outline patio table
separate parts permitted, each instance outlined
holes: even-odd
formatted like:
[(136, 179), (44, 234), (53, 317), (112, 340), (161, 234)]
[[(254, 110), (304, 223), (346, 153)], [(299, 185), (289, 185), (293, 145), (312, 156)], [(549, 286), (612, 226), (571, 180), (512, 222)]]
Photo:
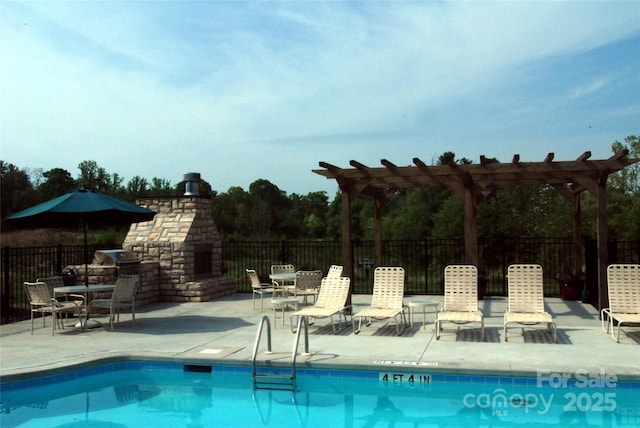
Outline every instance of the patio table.
[[(54, 299), (57, 295), (64, 294), (76, 294), (83, 293), (85, 297), (84, 308), (85, 317), (84, 322), (81, 319), (80, 325), (76, 325), (76, 328), (81, 327), (83, 330), (87, 328), (88, 324), (88, 320), (86, 318), (86, 306), (88, 303), (88, 296), (92, 293), (113, 291), (115, 288), (115, 284), (91, 284), (89, 285), (79, 285), (55, 287), (53, 290), (54, 294)], [(92, 327), (97, 327), (101, 325), (99, 322), (94, 320)]]
[(410, 324), (413, 329), (414, 323), (414, 310), (422, 307), (423, 317), (423, 329), (427, 328), (426, 327), (426, 308), (429, 307), (433, 308), (437, 315), (438, 307), (438, 302), (425, 300), (419, 300), (415, 301), (410, 301), (408, 304), (410, 312)]
[(274, 283), (275, 288), (273, 293), (280, 293), (283, 297), (287, 286), (291, 286), (291, 284), (295, 287), (296, 273), (294, 272), (292, 273), (278, 273), (270, 274), (269, 277)]

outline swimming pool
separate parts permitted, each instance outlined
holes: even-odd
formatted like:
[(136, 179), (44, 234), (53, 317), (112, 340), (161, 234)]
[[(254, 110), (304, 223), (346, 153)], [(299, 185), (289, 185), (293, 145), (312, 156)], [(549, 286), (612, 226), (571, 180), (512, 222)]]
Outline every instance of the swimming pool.
[[(623, 381), (608, 373), (538, 373), (536, 377), (514, 377), (436, 373), (425, 367), (396, 367), (383, 365), (379, 368), (364, 370), (298, 368), (297, 391), (253, 390), (250, 367), (231, 365), (196, 365), (143, 361), (110, 362), (53, 376), (0, 384), (1, 406), (0, 423), (1, 427), (135, 427), (142, 426), (165, 427), (286, 427), (461, 426), (480, 427), (566, 425), (623, 427), (640, 425), (639, 382)], [(288, 372), (285, 368), (273, 372)]]

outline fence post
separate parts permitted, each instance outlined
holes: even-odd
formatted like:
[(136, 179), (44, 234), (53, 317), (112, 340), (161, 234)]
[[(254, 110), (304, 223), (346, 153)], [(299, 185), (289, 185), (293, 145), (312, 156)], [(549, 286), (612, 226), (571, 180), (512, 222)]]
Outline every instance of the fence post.
[(429, 264), (428, 243), (428, 239), (425, 238), (423, 241), (424, 249), (424, 294), (428, 294), (429, 290), (428, 289), (428, 275), (429, 267), (428, 269)]
[(58, 275), (62, 274), (62, 244), (58, 243), (60, 244), (57, 244), (56, 255), (56, 270), (55, 274)]
[(500, 237), (499, 240), (500, 244), (499, 245), (501, 253), (502, 279), (502, 295), (506, 296), (508, 294), (507, 289), (507, 269), (506, 262), (507, 264), (506, 248), (507, 248), (506, 244), (506, 240), (504, 237)]
[(1, 320), (2, 324), (8, 323), (9, 317), (9, 308), (10, 302), (14, 300), (14, 299), (11, 293), (12, 287), (10, 282), (9, 267), (9, 247), (5, 247), (2, 249), (3, 267), (3, 286), (1, 304)]
[(284, 257), (284, 245), (285, 247), (284, 239), (280, 241), (280, 263), (284, 264), (286, 263)]

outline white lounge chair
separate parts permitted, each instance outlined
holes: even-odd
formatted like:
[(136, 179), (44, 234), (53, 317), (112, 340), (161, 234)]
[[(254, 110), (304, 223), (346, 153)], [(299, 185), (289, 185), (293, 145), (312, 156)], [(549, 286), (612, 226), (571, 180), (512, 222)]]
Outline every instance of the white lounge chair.
[(31, 334), (33, 334), (34, 326), (34, 313), (41, 313), (43, 320), (43, 328), (45, 325), (45, 315), (49, 313), (52, 315), (52, 335), (55, 334), (56, 325), (59, 321), (61, 327), (64, 328), (62, 320), (58, 318), (58, 314), (65, 313), (65, 314), (75, 312), (79, 319), (80, 315), (81, 306), (75, 302), (60, 302), (53, 298), (48, 286), (45, 282), (24, 282), (24, 286), (30, 306), (31, 320)]
[(481, 339), (484, 340), (484, 321), (482, 311), (478, 309), (478, 295), (477, 291), (478, 275), (476, 266), (472, 265), (450, 265), (445, 267), (444, 274), (444, 306), (442, 310), (437, 313), (435, 325), (436, 333), (436, 339), (439, 339), (443, 322), (450, 322), (458, 324), (462, 324), (476, 322), (480, 323), (481, 329)]
[[(608, 333), (610, 327), (613, 339), (618, 343), (621, 327), (623, 325), (636, 324), (640, 324), (640, 264), (613, 264), (607, 267), (607, 279), (609, 307), (601, 310), (601, 318), (603, 325), (603, 329)], [(615, 329), (614, 322), (618, 323)]]
[(342, 275), (343, 270), (343, 266), (339, 265), (331, 265), (328, 271), (326, 276), (329, 277), (341, 277)]
[[(405, 307), (403, 302), (404, 292), (404, 268), (400, 267), (377, 267), (374, 271), (374, 279), (372, 300), (370, 308), (364, 309), (353, 316), (353, 325), (354, 333), (358, 334), (361, 329), (362, 320), (366, 318), (366, 325), (369, 326), (372, 319), (385, 319), (394, 318), (397, 333), (399, 336), (407, 325)], [(356, 329), (355, 323), (356, 317), (358, 320), (358, 328)]]
[(115, 287), (110, 298), (106, 299), (95, 299), (91, 301), (87, 307), (87, 320), (88, 320), (92, 309), (98, 308), (109, 309), (110, 319), (109, 317), (110, 329), (113, 330), (114, 321), (117, 316), (117, 322), (119, 322), (119, 315), (122, 310), (131, 310), (133, 325), (135, 325), (135, 298), (137, 286), (139, 279), (139, 275), (120, 275), (116, 281)]
[(258, 275), (255, 270), (251, 269), (246, 269), (246, 272), (251, 284), (252, 290), (252, 307), (255, 311), (255, 303), (256, 295), (260, 295), (260, 311), (263, 312), (263, 298), (264, 294), (274, 294), (274, 288), (272, 283), (261, 283)]
[[(350, 285), (350, 278), (346, 277), (326, 277), (321, 279), (321, 287), (316, 301), (314, 305), (297, 311), (290, 315), (291, 331), (295, 332), (294, 325), (297, 325), (297, 319), (301, 316), (305, 316), (310, 320), (309, 324), (313, 324), (315, 318), (330, 318), (332, 327), (335, 334), (342, 329), (342, 316), (345, 321), (345, 326), (348, 324), (346, 310), (350, 306), (346, 306)], [(339, 329), (336, 328), (336, 321), (333, 317), (337, 315)]]
[(547, 330), (553, 337), (554, 342), (557, 343), (557, 334), (556, 327), (551, 315), (544, 310), (543, 272), (542, 266), (535, 264), (515, 264), (508, 267), (508, 308), (504, 315), (504, 334), (505, 342), (508, 341), (508, 324), (515, 323), (528, 326), (543, 323), (547, 325)]

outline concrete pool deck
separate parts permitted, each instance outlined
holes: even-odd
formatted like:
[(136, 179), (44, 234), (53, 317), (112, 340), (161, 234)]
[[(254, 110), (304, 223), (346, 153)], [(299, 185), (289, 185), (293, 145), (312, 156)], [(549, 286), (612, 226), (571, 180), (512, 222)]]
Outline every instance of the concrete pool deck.
[[(502, 326), (503, 315), (506, 308), (506, 297), (490, 297), (478, 303), (485, 315), (485, 340), (481, 341), (478, 323), (459, 327), (447, 323), (439, 341), (435, 339), (433, 310), (428, 308), (426, 329), (422, 327), (423, 316), (420, 308), (415, 315), (415, 324), (397, 337), (393, 321), (376, 321), (356, 335), (350, 326), (334, 336), (327, 319), (320, 319), (309, 327), (309, 355), (298, 354), (297, 366), (331, 367), (402, 368), (449, 372), (500, 372), (506, 375), (535, 375), (540, 370), (552, 373), (574, 373), (578, 370), (597, 375), (603, 371), (619, 378), (640, 380), (640, 328), (625, 328), (618, 343), (602, 330), (597, 310), (590, 305), (553, 298), (545, 299), (547, 310), (553, 315), (558, 331), (558, 343), (554, 344), (543, 326), (527, 327), (523, 335), (520, 327), (510, 329), (508, 342), (504, 341)], [(68, 366), (114, 358), (153, 359), (208, 364), (250, 364), (258, 325), (263, 314), (271, 318), (273, 354), (265, 354), (267, 343), (266, 331), (262, 336), (258, 364), (290, 365), (292, 348), (295, 336), (290, 330), (287, 312), (284, 327), (280, 315), (274, 321), (269, 298), (264, 300), (264, 311), (252, 310), (251, 294), (235, 294), (219, 300), (203, 303), (158, 303), (137, 308), (135, 327), (129, 314), (123, 313), (113, 332), (109, 330), (107, 315), (95, 317), (107, 326), (83, 331), (68, 327), (51, 336), (51, 318), (47, 317), (47, 328), (42, 328), (42, 319), (36, 319), (32, 336), (30, 320), (0, 326), (0, 380), (4, 382), (31, 376), (35, 372), (43, 373), (54, 372)], [(354, 312), (369, 306), (371, 295), (353, 295)], [(430, 300), (442, 304), (442, 296), (405, 296), (405, 302)], [(299, 352), (304, 352), (304, 337), (300, 338)]]

